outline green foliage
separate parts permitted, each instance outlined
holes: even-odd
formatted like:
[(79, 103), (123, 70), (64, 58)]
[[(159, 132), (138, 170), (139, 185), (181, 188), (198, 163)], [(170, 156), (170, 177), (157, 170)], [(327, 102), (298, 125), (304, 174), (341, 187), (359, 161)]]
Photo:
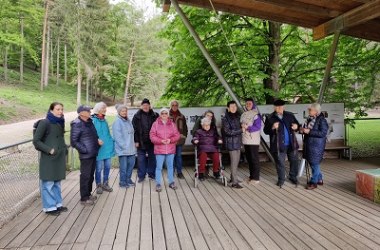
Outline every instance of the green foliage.
[[(264, 103), (266, 94), (287, 99), (292, 102), (313, 102), (317, 99), (332, 39), (328, 38), (321, 41), (312, 41), (311, 31), (288, 25), (281, 25), (281, 43), (276, 45), (280, 47), (279, 82), (280, 92), (276, 93), (271, 89), (266, 89), (263, 84), (264, 80), (269, 77), (266, 73), (267, 67), (278, 67), (269, 63), (269, 45), (274, 41), (268, 31), (268, 22), (252, 18), (223, 13), (217, 15), (207, 10), (187, 7), (183, 9), (212, 56), (220, 68), (231, 87), (240, 99), (251, 95), (260, 103)], [(230, 98), (222, 87), (215, 75), (178, 16), (172, 14), (166, 19), (167, 25), (161, 36), (170, 39), (169, 55), (171, 63), (169, 68), (170, 76), (166, 92), (162, 99), (164, 101), (174, 98), (181, 100), (186, 105), (208, 105), (223, 104)], [(346, 102), (347, 111), (355, 112), (358, 116), (364, 115), (364, 110), (378, 100), (379, 72), (379, 58), (380, 48), (378, 43), (342, 36), (340, 40), (338, 51), (324, 101), (329, 102)], [(230, 49), (224, 36), (228, 38), (229, 44), (234, 52), (241, 70), (235, 62)]]

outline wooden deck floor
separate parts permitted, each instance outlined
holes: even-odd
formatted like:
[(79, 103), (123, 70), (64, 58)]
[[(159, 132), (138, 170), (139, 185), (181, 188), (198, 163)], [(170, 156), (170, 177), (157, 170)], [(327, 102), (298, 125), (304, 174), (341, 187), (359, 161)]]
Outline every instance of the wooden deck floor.
[[(0, 230), (0, 249), (170, 249), (310, 249), (380, 249), (380, 206), (355, 195), (355, 180), (354, 169), (378, 168), (374, 163), (342, 160), (326, 160), (323, 164), (326, 185), (314, 191), (307, 191), (301, 185), (297, 188), (288, 183), (281, 189), (275, 186), (276, 178), (273, 167), (267, 163), (262, 169), (262, 182), (258, 185), (246, 185), (242, 191), (223, 186), (211, 179), (201, 183), (198, 189), (193, 188), (193, 168), (187, 168), (184, 172), (186, 179), (177, 181), (179, 189), (175, 191), (169, 189), (167, 183), (161, 193), (154, 192), (155, 182), (147, 180), (133, 189), (119, 189), (118, 184), (118, 169), (113, 170), (110, 177), (115, 192), (102, 194), (94, 207), (83, 207), (79, 202), (78, 172), (71, 172), (63, 183), (64, 202), (70, 211), (57, 217), (50, 217), (41, 212), (41, 205), (39, 199), (17, 217)], [(239, 172), (242, 178), (246, 177), (248, 168), (242, 167)]]

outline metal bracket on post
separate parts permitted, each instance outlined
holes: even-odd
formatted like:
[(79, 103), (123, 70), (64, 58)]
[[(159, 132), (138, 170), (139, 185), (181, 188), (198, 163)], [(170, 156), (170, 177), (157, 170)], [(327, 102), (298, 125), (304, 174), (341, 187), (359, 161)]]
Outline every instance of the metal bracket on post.
[(331, 71), (335, 57), (340, 36), (340, 31), (336, 31), (338, 32), (335, 32), (332, 44), (330, 50), (329, 56), (325, 70), (324, 75), (323, 81), (320, 88), (318, 99), (318, 103), (321, 104), (323, 101), (323, 99), (327, 84), (328, 84), (331, 72)]
[[(244, 109), (239, 100), (225, 79), (222, 73), (214, 60), (211, 56), (195, 30), (179, 5), (177, 0), (171, 0), (171, 2), (182, 21), (187, 28), (190, 33), (204, 56), (207, 60), (221, 83), (228, 93), (237, 104), (240, 109), (244, 110)], [(274, 163), (275, 161), (272, 155), (269, 150), (268, 146), (261, 136), (261, 144), (266, 153), (270, 160)]]

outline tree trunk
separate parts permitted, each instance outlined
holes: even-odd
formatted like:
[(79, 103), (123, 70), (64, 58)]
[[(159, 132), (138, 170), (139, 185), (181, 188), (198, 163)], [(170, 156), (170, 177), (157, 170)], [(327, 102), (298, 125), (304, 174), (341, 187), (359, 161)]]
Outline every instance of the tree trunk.
[(275, 93), (267, 93), (265, 97), (267, 104), (272, 104), (274, 101), (276, 96), (279, 91), (279, 66), (280, 60), (281, 38), (281, 23), (269, 21), (268, 44), (268, 64), (266, 67), (265, 72), (268, 77), (264, 79), (264, 88), (272, 91)]
[(4, 76), (5, 83), (6, 82), (8, 81), (8, 45), (5, 45), (3, 59)]
[(45, 11), (43, 29), (42, 45), (41, 64), (41, 75), (40, 88), (41, 92), (44, 88), (45, 84), (45, 73), (46, 55), (46, 35), (47, 31), (48, 15), (48, 1), (46, 0), (44, 4), (45, 4)]
[(49, 76), (49, 58), (50, 40), (50, 26), (48, 22), (47, 27), (47, 33), (46, 48), (45, 61), (44, 78), (44, 85), (45, 87), (48, 86)]
[(80, 59), (78, 55), (77, 62), (77, 105), (79, 106), (81, 103), (81, 87), (82, 77), (81, 72)]
[(54, 46), (53, 41), (53, 33), (51, 28), (49, 24), (49, 36), (48, 40), (49, 38), (50, 50), (50, 65), (49, 69), (51, 70), (50, 76), (53, 77), (54, 75), (54, 66), (55, 68), (54, 61), (54, 53), (53, 44)]
[(56, 61), (56, 85), (60, 84), (59, 83), (59, 77), (60, 79), (59, 72), (60, 72), (59, 69), (60, 64), (59, 63), (60, 46), (60, 38), (58, 34), (57, 42), (57, 46)]
[(89, 105), (89, 93), (90, 87), (89, 89), (90, 85), (91, 80), (87, 78), (86, 79), (86, 105)]
[[(20, 82), (23, 83), (24, 67), (24, 49), (23, 45), (21, 45), (20, 54)], [(24, 18), (22, 15), (20, 18), (20, 31), (21, 39), (24, 40)]]
[(67, 81), (67, 44), (65, 41), (64, 48), (64, 79), (66, 83)]
[(135, 45), (133, 45), (130, 56), (129, 64), (128, 69), (126, 81), (125, 91), (124, 98), (124, 105), (127, 105), (127, 103), (129, 92), (130, 81), (131, 73), (133, 62), (134, 53), (135, 49)]

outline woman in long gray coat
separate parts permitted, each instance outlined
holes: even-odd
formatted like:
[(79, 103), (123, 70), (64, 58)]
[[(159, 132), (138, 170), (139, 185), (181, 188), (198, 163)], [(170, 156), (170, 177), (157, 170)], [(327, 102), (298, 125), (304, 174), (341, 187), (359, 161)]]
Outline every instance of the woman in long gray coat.
[(56, 216), (68, 210), (62, 203), (61, 188), (61, 180), (65, 179), (66, 171), (66, 161), (67, 149), (64, 138), (64, 126), (65, 122), (63, 114), (63, 104), (54, 101), (50, 106), (46, 119), (40, 120), (36, 129), (33, 139), (33, 143), (36, 149), (42, 153), (40, 155), (39, 166), (40, 188), (43, 210), (47, 214)]

